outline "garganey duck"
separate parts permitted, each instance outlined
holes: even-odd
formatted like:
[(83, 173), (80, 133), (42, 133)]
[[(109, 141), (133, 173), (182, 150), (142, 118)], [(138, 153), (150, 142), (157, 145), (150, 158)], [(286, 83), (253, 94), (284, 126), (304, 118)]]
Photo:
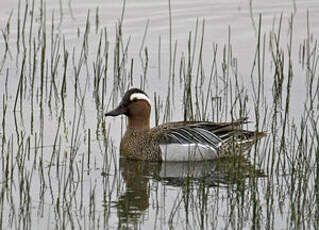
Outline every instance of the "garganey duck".
[(149, 98), (145, 92), (136, 88), (132, 88), (126, 92), (118, 107), (113, 110), (106, 113), (105, 116), (117, 116), (123, 114), (128, 117), (128, 125), (125, 133), (121, 140), (120, 147), (120, 153), (122, 157), (139, 160), (154, 161), (190, 161), (211, 160), (229, 155), (234, 155), (247, 150), (259, 139), (265, 136), (266, 132), (259, 132), (244, 130), (239, 127), (247, 122), (247, 118), (226, 122), (219, 123), (203, 121), (188, 121), (172, 122), (160, 125), (154, 128), (150, 128), (151, 103)]

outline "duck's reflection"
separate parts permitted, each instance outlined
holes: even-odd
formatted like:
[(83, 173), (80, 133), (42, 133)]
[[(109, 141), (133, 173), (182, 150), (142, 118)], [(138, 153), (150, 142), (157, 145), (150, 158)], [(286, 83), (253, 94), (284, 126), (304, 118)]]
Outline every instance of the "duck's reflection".
[(120, 196), (117, 209), (119, 218), (121, 224), (136, 224), (141, 214), (148, 208), (149, 204), (149, 181), (155, 174), (159, 174), (161, 170), (161, 163), (157, 162), (131, 161), (133, 160), (120, 159), (120, 167), (121, 175), (124, 181), (126, 186), (126, 190), (124, 194)]
[(248, 177), (258, 177), (263, 176), (262, 171), (253, 166), (248, 160), (243, 157), (238, 157), (234, 158), (226, 158), (213, 161), (193, 162), (157, 162), (135, 161), (124, 159), (120, 159), (120, 168), (121, 174), (126, 186), (126, 189), (124, 194), (120, 196), (117, 209), (120, 224), (133, 224), (134, 225), (138, 223), (141, 216), (149, 206), (150, 185), (149, 184), (150, 180), (156, 181), (168, 185), (176, 187), (181, 187), (185, 186), (185, 183), (199, 183), (205, 187), (220, 186), (227, 186), (242, 182)]

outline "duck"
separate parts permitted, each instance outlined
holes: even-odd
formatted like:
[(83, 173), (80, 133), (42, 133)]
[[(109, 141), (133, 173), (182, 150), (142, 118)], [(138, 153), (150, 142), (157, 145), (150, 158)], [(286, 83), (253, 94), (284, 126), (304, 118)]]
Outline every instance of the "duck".
[(266, 132), (261, 132), (245, 130), (240, 127), (248, 122), (246, 117), (228, 122), (194, 121), (180, 121), (165, 123), (152, 128), (150, 127), (151, 101), (148, 96), (143, 90), (136, 88), (130, 88), (124, 95), (118, 106), (104, 115), (113, 117), (121, 115), (125, 115), (128, 119), (127, 127), (120, 143), (120, 156), (128, 159), (146, 161), (194, 161), (213, 160), (222, 157), (232, 156), (240, 154), (248, 150), (260, 139), (266, 135)]

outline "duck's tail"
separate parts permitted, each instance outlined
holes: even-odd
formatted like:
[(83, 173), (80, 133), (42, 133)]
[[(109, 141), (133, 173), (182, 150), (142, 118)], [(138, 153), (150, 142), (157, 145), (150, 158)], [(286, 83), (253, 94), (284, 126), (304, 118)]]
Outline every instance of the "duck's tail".
[(265, 132), (259, 132), (244, 130), (238, 129), (227, 133), (227, 134), (223, 136), (223, 144), (221, 147), (221, 151), (230, 152), (236, 151), (237, 152), (244, 152), (250, 149), (257, 141), (258, 140), (267, 135)]

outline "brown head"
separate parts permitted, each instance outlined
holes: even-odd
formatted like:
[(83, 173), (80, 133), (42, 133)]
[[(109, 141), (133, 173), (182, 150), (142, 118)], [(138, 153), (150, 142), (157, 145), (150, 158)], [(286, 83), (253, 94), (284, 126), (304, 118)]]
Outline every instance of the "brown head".
[(132, 88), (126, 92), (120, 103), (118, 107), (113, 110), (106, 113), (105, 116), (116, 116), (124, 114), (128, 117), (128, 128), (139, 129), (150, 129), (150, 120), (151, 106), (150, 101), (146, 93), (141, 90), (136, 88)]

